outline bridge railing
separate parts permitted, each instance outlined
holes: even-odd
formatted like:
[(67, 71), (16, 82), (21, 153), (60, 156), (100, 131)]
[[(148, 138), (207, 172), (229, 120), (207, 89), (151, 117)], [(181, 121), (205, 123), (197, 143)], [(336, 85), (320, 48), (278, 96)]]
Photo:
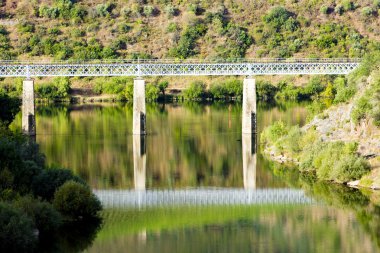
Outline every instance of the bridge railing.
[(361, 58), (250, 58), (228, 59), (182, 59), (168, 58), (166, 59), (115, 59), (95, 60), (97, 59), (89, 60), (70, 60), (60, 61), (42, 60), (38, 61), (30, 60), (4, 60), (0, 61), (0, 65), (56, 65), (97, 64), (218, 64), (229, 63), (227, 64), (236, 63), (357, 63), (361, 62)]

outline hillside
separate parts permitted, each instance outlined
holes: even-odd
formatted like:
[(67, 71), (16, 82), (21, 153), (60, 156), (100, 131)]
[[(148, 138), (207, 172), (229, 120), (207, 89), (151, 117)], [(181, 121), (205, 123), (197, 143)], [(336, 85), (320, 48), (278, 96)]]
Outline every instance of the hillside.
[(286, 57), (361, 57), (364, 53), (380, 47), (380, 21), (379, 16), (380, 0), (346, 1), (296, 0), (222, 1), (175, 1), (157, 0), (153, 1), (135, 0), (131, 1), (115, 0), (106, 2), (97, 0), (2, 0), (0, 11), (0, 59), (48, 59), (63, 60), (67, 59), (134, 58), (223, 58)]

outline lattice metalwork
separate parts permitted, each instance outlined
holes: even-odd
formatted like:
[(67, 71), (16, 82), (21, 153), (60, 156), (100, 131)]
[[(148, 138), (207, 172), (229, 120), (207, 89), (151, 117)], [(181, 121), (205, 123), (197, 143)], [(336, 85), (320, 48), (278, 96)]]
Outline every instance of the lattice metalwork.
[(72, 62), (22, 62), (6, 61), (0, 62), (0, 77), (35, 77), (58, 76), (184, 76), (207, 75), (294, 75), (304, 74), (306, 75), (315, 74), (347, 74), (354, 70), (360, 63), (360, 59), (250, 59), (242, 59), (230, 62), (210, 61), (196, 61), (160, 60), (138, 61), (91, 61), (78, 63)]

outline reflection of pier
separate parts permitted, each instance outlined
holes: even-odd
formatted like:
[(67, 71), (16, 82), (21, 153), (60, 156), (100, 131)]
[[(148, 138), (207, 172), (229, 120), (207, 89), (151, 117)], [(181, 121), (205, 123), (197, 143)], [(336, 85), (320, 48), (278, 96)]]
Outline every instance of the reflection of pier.
[(306, 196), (302, 190), (292, 189), (259, 189), (255, 190), (233, 189), (228, 189), (224, 188), (220, 189), (206, 189), (170, 190), (148, 190), (144, 191), (128, 190), (94, 190), (94, 192), (106, 208), (119, 207), (128, 207), (132, 208), (137, 207), (171, 206), (190, 205), (198, 206), (207, 205), (244, 205), (267, 204), (310, 204), (315, 202), (312, 199)]
[(247, 189), (256, 189), (256, 162), (257, 158), (256, 153), (256, 144), (255, 135), (253, 134), (244, 134), (243, 132), (242, 137), (242, 143), (243, 165), (243, 176), (244, 188)]
[(146, 136), (144, 135), (133, 135), (133, 152), (134, 174), (134, 182), (135, 190), (145, 190), (146, 186), (146, 145), (145, 140), (146, 142)]

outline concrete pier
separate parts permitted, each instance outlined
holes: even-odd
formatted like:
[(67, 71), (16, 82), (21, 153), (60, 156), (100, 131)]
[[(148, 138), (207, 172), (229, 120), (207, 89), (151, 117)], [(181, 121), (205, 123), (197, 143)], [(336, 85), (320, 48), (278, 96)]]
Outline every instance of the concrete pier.
[(144, 135), (133, 135), (133, 153), (134, 175), (134, 182), (135, 190), (145, 190), (146, 188), (146, 136)]
[(256, 142), (255, 135), (253, 134), (244, 134), (243, 132), (242, 137), (242, 145), (243, 167), (243, 178), (244, 188), (247, 189), (256, 189), (256, 167), (257, 161), (256, 146)]
[(243, 86), (243, 92), (242, 125), (242, 133), (247, 134), (256, 133), (256, 90), (255, 79), (252, 77), (248, 77), (244, 79)]
[(135, 80), (134, 78), (133, 97), (133, 134), (136, 135), (142, 135), (146, 134), (146, 118), (145, 97), (145, 82), (144, 80), (140, 78), (136, 78)]
[(34, 90), (34, 80), (30, 79), (28, 79), (23, 81), (22, 107), (22, 130), (24, 134), (28, 135), (33, 136), (36, 134), (35, 116), (35, 111)]

